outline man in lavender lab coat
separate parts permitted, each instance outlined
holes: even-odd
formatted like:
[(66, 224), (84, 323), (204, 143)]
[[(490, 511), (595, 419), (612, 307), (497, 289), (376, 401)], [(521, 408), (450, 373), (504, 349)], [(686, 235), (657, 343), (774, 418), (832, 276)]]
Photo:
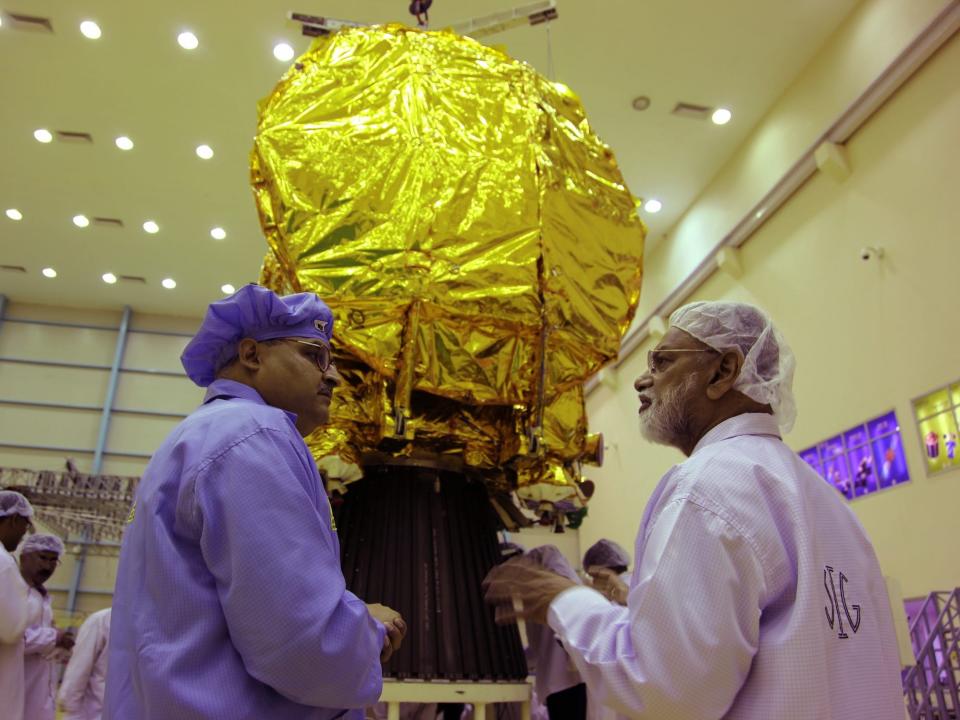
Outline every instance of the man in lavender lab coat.
[(368, 606), (346, 590), (330, 507), (315, 463), (302, 438), (327, 421), (333, 391), (339, 379), (329, 351), (334, 321), (330, 309), (311, 292), (281, 297), (264, 288), (252, 284), (210, 306), (200, 328), (180, 358), (190, 379), (207, 389), (203, 404), (171, 433), (152, 458), (139, 485), (123, 541), (112, 613), (104, 716), (105, 720), (199, 720), (208, 718), (298, 720), (362, 716), (360, 709), (377, 702), (382, 686), (381, 664), (399, 646), (406, 628), (398, 613), (380, 605)]

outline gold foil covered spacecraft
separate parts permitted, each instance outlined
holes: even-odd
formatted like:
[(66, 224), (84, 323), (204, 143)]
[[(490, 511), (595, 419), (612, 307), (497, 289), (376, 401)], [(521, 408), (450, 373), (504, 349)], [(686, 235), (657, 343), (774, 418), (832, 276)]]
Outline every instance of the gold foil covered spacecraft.
[(307, 439), (317, 459), (329, 467), (378, 459), (434, 457), (485, 475), (492, 484), (516, 485), (525, 499), (581, 505), (575, 486), (580, 463), (598, 452), (596, 439), (587, 436), (582, 383), (615, 356), (638, 301), (645, 230), (611, 151), (593, 133), (575, 93), (492, 48), (448, 32), (426, 32), (392, 25), (349, 29), (318, 39), (262, 103), (252, 159), (252, 186), (269, 248), (260, 282), (280, 292), (314, 291), (334, 308), (336, 360), (345, 381), (336, 394), (331, 425)]

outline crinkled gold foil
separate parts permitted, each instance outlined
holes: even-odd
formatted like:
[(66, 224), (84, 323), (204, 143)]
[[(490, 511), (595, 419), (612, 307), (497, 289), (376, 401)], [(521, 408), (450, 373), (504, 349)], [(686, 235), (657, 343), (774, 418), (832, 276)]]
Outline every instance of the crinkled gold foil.
[(367, 452), (408, 458), (426, 452), (454, 458), (498, 478), (511, 475), (525, 498), (581, 505), (573, 484), (588, 447), (582, 383), (615, 356), (638, 301), (645, 230), (611, 151), (593, 134), (576, 94), (498, 51), (449, 32), (428, 32), (390, 25), (348, 29), (318, 39), (260, 105), (260, 118), (251, 162), (253, 191), (269, 247), (260, 282), (281, 292), (315, 290), (335, 312), (335, 341), (345, 383), (337, 392), (331, 425), (307, 439), (316, 456), (337, 455), (346, 463), (360, 463)]

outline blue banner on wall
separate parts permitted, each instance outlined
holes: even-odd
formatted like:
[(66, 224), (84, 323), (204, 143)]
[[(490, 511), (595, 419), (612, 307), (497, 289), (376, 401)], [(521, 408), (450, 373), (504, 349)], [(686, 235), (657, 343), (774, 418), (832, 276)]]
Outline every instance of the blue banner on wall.
[(891, 411), (799, 452), (800, 457), (813, 467), (815, 471), (849, 500), (881, 490), (910, 480), (899, 427), (895, 412)]

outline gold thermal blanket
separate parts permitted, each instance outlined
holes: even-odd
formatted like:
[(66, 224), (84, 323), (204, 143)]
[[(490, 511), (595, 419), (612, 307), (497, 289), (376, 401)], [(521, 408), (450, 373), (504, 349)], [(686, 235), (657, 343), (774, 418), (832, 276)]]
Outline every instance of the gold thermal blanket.
[(390, 25), (347, 29), (316, 40), (261, 104), (252, 160), (252, 186), (269, 249), (260, 282), (280, 292), (314, 291), (335, 310), (335, 356), (345, 383), (336, 392), (331, 425), (307, 439), (316, 456), (332, 475), (372, 458), (436, 458), (484, 476), (491, 484), (517, 488), (523, 498), (580, 507), (576, 485), (582, 463), (595, 459), (597, 443), (587, 432), (582, 385), (615, 356), (638, 302), (645, 231), (611, 150), (593, 133), (576, 94), (499, 51), (450, 32), (428, 32)]

